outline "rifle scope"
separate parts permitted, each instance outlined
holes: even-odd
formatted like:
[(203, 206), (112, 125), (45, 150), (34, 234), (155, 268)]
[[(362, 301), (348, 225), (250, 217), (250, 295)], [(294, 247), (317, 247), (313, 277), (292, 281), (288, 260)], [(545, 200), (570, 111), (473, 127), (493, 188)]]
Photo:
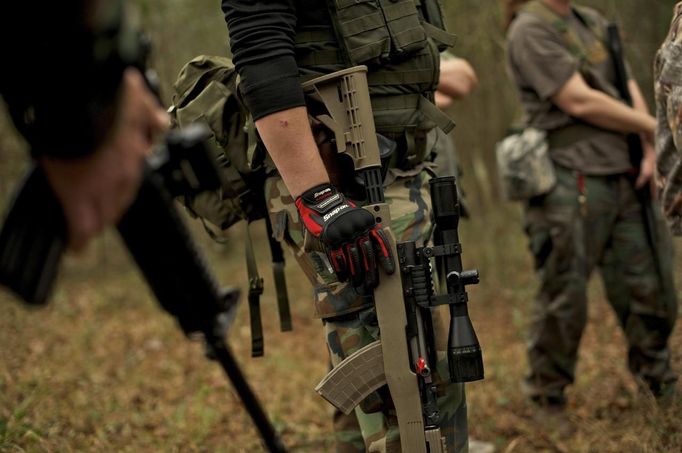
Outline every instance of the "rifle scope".
[(461, 256), (462, 250), (458, 234), (458, 228), (460, 217), (460, 210), (455, 177), (449, 176), (431, 179), (430, 186), (435, 224), (434, 241), (435, 248), (441, 248), (446, 252), (436, 257), (436, 265), (440, 282), (447, 284), (447, 293), (452, 300), (449, 305), (451, 318), (449, 330), (448, 349), (448, 360), (451, 382), (469, 382), (483, 379), (484, 375), (482, 351), (468, 312), (468, 298), (465, 286), (479, 284), (479, 274), (477, 270), (463, 270)]

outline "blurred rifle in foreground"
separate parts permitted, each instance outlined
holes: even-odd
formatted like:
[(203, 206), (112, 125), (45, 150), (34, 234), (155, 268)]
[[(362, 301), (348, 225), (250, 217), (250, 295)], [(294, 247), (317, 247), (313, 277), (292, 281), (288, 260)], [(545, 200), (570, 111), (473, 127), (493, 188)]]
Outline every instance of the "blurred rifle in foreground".
[[(239, 292), (236, 288), (219, 288), (174, 205), (174, 199), (181, 196), (190, 196), (224, 187), (227, 181), (207, 143), (210, 132), (205, 126), (191, 125), (184, 129), (168, 132), (163, 145), (147, 160), (140, 188), (134, 201), (117, 225), (121, 237), (161, 306), (175, 318), (186, 335), (202, 334), (205, 343), (207, 357), (219, 362), (240, 397), (270, 452), (286, 452), (282, 442), (244, 376), (227, 345), (226, 334), (235, 316)], [(11, 206), (0, 233), (0, 286), (6, 286), (28, 304), (43, 305), (48, 301), (66, 244), (67, 233), (64, 215), (42, 169), (36, 165), (28, 173)], [(135, 67), (144, 75), (147, 86), (161, 102), (157, 74), (147, 66), (152, 44), (144, 33), (125, 27), (117, 38), (135, 40), (135, 52), (117, 54), (117, 64)]]
[[(285, 452), (282, 443), (240, 370), (226, 343), (226, 333), (235, 314), (239, 292), (233, 288), (220, 290), (174, 206), (174, 197), (218, 189), (222, 182), (212, 154), (205, 144), (208, 133), (203, 127), (198, 126), (168, 133), (164, 146), (148, 160), (142, 184), (136, 199), (116, 227), (161, 306), (175, 317), (186, 335), (202, 333), (206, 344), (208, 357), (220, 363), (255, 423), (270, 452)], [(0, 284), (9, 288), (28, 304), (43, 305), (49, 298), (66, 242), (66, 226), (61, 208), (39, 166), (35, 166), (28, 174), (11, 207), (0, 233)]]

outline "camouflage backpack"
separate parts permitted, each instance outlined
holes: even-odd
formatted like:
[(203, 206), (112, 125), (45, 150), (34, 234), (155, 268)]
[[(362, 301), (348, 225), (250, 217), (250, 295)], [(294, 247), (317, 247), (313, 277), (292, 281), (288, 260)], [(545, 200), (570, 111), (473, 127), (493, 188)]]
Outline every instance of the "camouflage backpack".
[(263, 356), (263, 340), (260, 310), (260, 296), (263, 292), (263, 279), (259, 276), (249, 226), (253, 221), (265, 219), (272, 257), (281, 327), (283, 331), (292, 329), (284, 272), (284, 259), (282, 247), (272, 236), (263, 192), (265, 179), (276, 171), (263, 148), (257, 146), (256, 132), (252, 119), (241, 98), (238, 88), (238, 75), (231, 60), (225, 57), (201, 55), (191, 60), (182, 68), (174, 85), (172, 116), (175, 126), (181, 127), (197, 122), (205, 123), (212, 133), (210, 140), (218, 162), (227, 182), (219, 191), (205, 192), (193, 197), (186, 197), (180, 200), (192, 217), (199, 219), (210, 236), (220, 242), (219, 232), (224, 231), (240, 221), (246, 221), (245, 255), (249, 279), (249, 291), (248, 295), (252, 337), (252, 356)]
[(499, 175), (505, 199), (517, 201), (526, 200), (549, 192), (556, 185), (556, 178), (554, 166), (549, 156), (549, 148), (546, 132), (535, 128), (525, 128), (519, 133), (508, 136), (496, 145), (496, 155)]

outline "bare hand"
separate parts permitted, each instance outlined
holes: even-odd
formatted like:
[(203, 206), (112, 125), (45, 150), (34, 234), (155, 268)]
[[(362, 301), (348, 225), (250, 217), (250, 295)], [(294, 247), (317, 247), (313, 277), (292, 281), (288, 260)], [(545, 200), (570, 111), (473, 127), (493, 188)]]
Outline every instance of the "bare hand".
[(81, 159), (67, 160), (48, 157), (41, 157), (40, 162), (55, 193), (64, 210), (67, 225), (69, 245), (74, 250), (82, 250), (92, 238), (106, 226), (117, 222), (134, 199), (141, 181), (144, 158), (150, 153), (156, 137), (168, 128), (169, 122), (168, 116), (148, 89), (142, 76), (136, 69), (128, 68), (123, 75), (119, 108), (117, 120), (104, 141), (91, 155)]
[(641, 162), (639, 175), (635, 183), (636, 190), (644, 187), (648, 184), (649, 185), (652, 198), (655, 198), (656, 194), (656, 186), (654, 182), (654, 177), (656, 166), (656, 155), (652, 144), (645, 140), (641, 143), (644, 149), (644, 156)]
[(442, 60), (440, 64), (440, 71), (439, 82), (437, 90), (443, 94), (454, 99), (459, 99), (468, 95), (478, 84), (478, 79), (475, 71), (473, 67), (467, 60), (460, 58), (452, 58), (454, 59)]

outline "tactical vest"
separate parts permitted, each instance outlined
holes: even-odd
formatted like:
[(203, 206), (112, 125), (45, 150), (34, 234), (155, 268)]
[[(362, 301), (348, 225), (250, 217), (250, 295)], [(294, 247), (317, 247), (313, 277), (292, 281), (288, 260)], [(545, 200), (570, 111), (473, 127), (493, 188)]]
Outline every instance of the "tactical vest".
[(426, 133), (437, 126), (447, 133), (454, 127), (452, 121), (432, 103), (439, 76), (439, 52), (454, 45), (455, 37), (446, 31), (439, 0), (327, 0), (332, 25), (323, 26), (317, 25), (299, 26), (296, 32), (296, 59), (304, 81), (351, 66), (363, 64), (369, 67), (368, 80), (377, 132), (398, 141), (401, 154), (395, 160), (395, 166), (412, 167), (426, 158)]

